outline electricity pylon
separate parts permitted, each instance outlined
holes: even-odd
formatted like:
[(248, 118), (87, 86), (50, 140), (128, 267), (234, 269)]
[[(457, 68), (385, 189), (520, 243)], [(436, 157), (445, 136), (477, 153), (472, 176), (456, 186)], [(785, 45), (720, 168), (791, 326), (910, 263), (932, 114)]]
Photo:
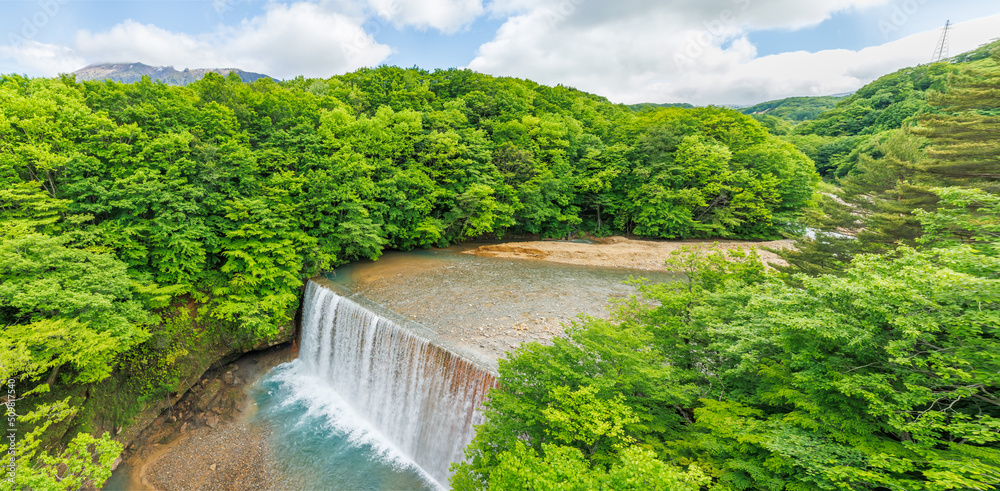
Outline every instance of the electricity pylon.
[(932, 63), (936, 63), (941, 61), (948, 57), (949, 53), (949, 33), (951, 26), (949, 19), (943, 29), (941, 37), (935, 49), (934, 55), (932, 59)]

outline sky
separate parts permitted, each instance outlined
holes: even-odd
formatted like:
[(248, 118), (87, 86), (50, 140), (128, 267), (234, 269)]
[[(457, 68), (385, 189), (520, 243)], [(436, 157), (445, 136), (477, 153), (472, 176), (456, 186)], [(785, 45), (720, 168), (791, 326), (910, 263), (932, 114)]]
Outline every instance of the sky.
[(0, 0), (0, 72), (52, 77), (96, 63), (135, 62), (178, 68), (239, 68), (283, 79), (299, 76), (329, 77), (367, 66), (390, 65), (425, 68), (466, 68), (493, 75), (526, 78), (548, 85), (560, 84), (599, 94), (616, 103), (750, 104), (794, 96), (830, 95), (851, 92), (884, 74), (931, 61), (946, 20), (952, 22), (948, 51), (954, 56), (1000, 37), (1000, 2), (993, 0), (285, 0)]

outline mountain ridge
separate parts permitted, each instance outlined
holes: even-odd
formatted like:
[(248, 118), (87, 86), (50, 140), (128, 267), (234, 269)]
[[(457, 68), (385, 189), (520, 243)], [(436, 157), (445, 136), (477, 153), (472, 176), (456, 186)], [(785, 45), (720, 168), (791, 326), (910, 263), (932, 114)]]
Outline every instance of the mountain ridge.
[(147, 76), (154, 81), (158, 81), (171, 85), (183, 86), (201, 79), (208, 73), (216, 73), (225, 77), (234, 72), (245, 82), (249, 83), (262, 78), (274, 78), (267, 75), (243, 70), (238, 68), (202, 68), (178, 70), (171, 66), (152, 66), (136, 62), (134, 63), (106, 63), (92, 64), (71, 73), (76, 76), (78, 81), (101, 80), (110, 80), (125, 83), (131, 83), (141, 80), (143, 76)]

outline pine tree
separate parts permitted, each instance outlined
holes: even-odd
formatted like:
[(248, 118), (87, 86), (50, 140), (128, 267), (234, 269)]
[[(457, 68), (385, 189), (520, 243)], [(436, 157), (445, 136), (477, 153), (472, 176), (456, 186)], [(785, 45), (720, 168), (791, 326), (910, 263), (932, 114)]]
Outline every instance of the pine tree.
[[(856, 253), (884, 253), (901, 244), (914, 245), (926, 231), (919, 218), (938, 211), (939, 197), (933, 190), (940, 187), (956, 186), (980, 189), (995, 193), (1000, 191), (1000, 149), (995, 136), (1000, 133), (1000, 48), (996, 48), (990, 60), (982, 60), (949, 78), (946, 92), (929, 94), (928, 100), (935, 111), (916, 117), (917, 126), (879, 133), (872, 137), (870, 146), (858, 150), (858, 163), (840, 183), (839, 199), (822, 202), (827, 218), (811, 222), (810, 226), (827, 233), (818, 233), (815, 239), (797, 241), (796, 249), (778, 252), (790, 266), (780, 269), (786, 273), (800, 272), (815, 275), (842, 270)], [(855, 239), (845, 239), (830, 233), (845, 229), (854, 231)]]
[(855, 173), (843, 180), (840, 194), (843, 200), (851, 205), (856, 215), (860, 216), (858, 239), (872, 246), (865, 248), (872, 252), (885, 251), (885, 246), (901, 242), (910, 243), (921, 234), (920, 224), (912, 214), (913, 210), (920, 209), (930, 211), (936, 208), (937, 196), (931, 193), (927, 177), (920, 169), (925, 156), (921, 147), (924, 141), (902, 130), (892, 130), (883, 134), (883, 138), (875, 144), (874, 150), (880, 157), (861, 155)]
[(944, 185), (963, 185), (995, 190), (1000, 188), (1000, 147), (996, 142), (996, 135), (1000, 133), (1000, 48), (993, 52), (992, 61), (986, 62), (978, 69), (969, 69), (952, 77), (947, 92), (929, 95), (929, 102), (940, 112), (921, 117), (914, 132), (930, 139), (931, 145), (927, 152), (928, 158), (921, 166), (921, 170), (938, 178), (938, 183)]

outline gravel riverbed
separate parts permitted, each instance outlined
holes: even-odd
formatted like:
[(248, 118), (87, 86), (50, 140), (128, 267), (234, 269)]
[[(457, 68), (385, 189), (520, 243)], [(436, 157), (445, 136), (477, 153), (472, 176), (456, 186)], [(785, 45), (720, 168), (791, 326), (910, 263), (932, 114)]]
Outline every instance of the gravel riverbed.
[(165, 491), (187, 491), (222, 490), (243, 491), (273, 489), (274, 476), (267, 443), (268, 431), (261, 425), (240, 421), (221, 425), (216, 428), (202, 427), (186, 435), (167, 452), (146, 468), (144, 478), (154, 489)]
[[(430, 255), (387, 253), (379, 262), (355, 264), (337, 271), (349, 288), (405, 319), (412, 320), (435, 331), (441, 343), (459, 348), (459, 352), (476, 354), (495, 370), (497, 360), (525, 342), (550, 343), (580, 314), (607, 318), (609, 298), (624, 298), (635, 291), (621, 282), (633, 272), (665, 282), (677, 277), (666, 272), (662, 261), (684, 246), (701, 252), (739, 247), (790, 248), (790, 240), (765, 243), (719, 242), (643, 241), (614, 237), (595, 244), (548, 241), (499, 244), (453, 249), (444, 256), (458, 252), (497, 259), (491, 260), (465, 256), (466, 260), (443, 259)], [(175, 407), (165, 411), (132, 452), (128, 462), (130, 489), (166, 491), (302, 489), (277, 469), (269, 448), (270, 428), (252, 418), (254, 408), (246, 390), (273, 366), (295, 358), (294, 348), (267, 354), (252, 355), (208, 373)], [(540, 261), (599, 267), (594, 269), (537, 265)], [(780, 262), (774, 253), (760, 252), (765, 262)]]
[(272, 368), (297, 356), (294, 348), (287, 347), (249, 355), (206, 373), (175, 406), (166, 410), (130, 448), (126, 461), (127, 474), (114, 478), (103, 488), (107, 491), (201, 491), (222, 490), (231, 491), (285, 489), (283, 478), (274, 471), (274, 462), (269, 453), (268, 442), (270, 431), (266, 423), (253, 421), (254, 406), (247, 390)]

